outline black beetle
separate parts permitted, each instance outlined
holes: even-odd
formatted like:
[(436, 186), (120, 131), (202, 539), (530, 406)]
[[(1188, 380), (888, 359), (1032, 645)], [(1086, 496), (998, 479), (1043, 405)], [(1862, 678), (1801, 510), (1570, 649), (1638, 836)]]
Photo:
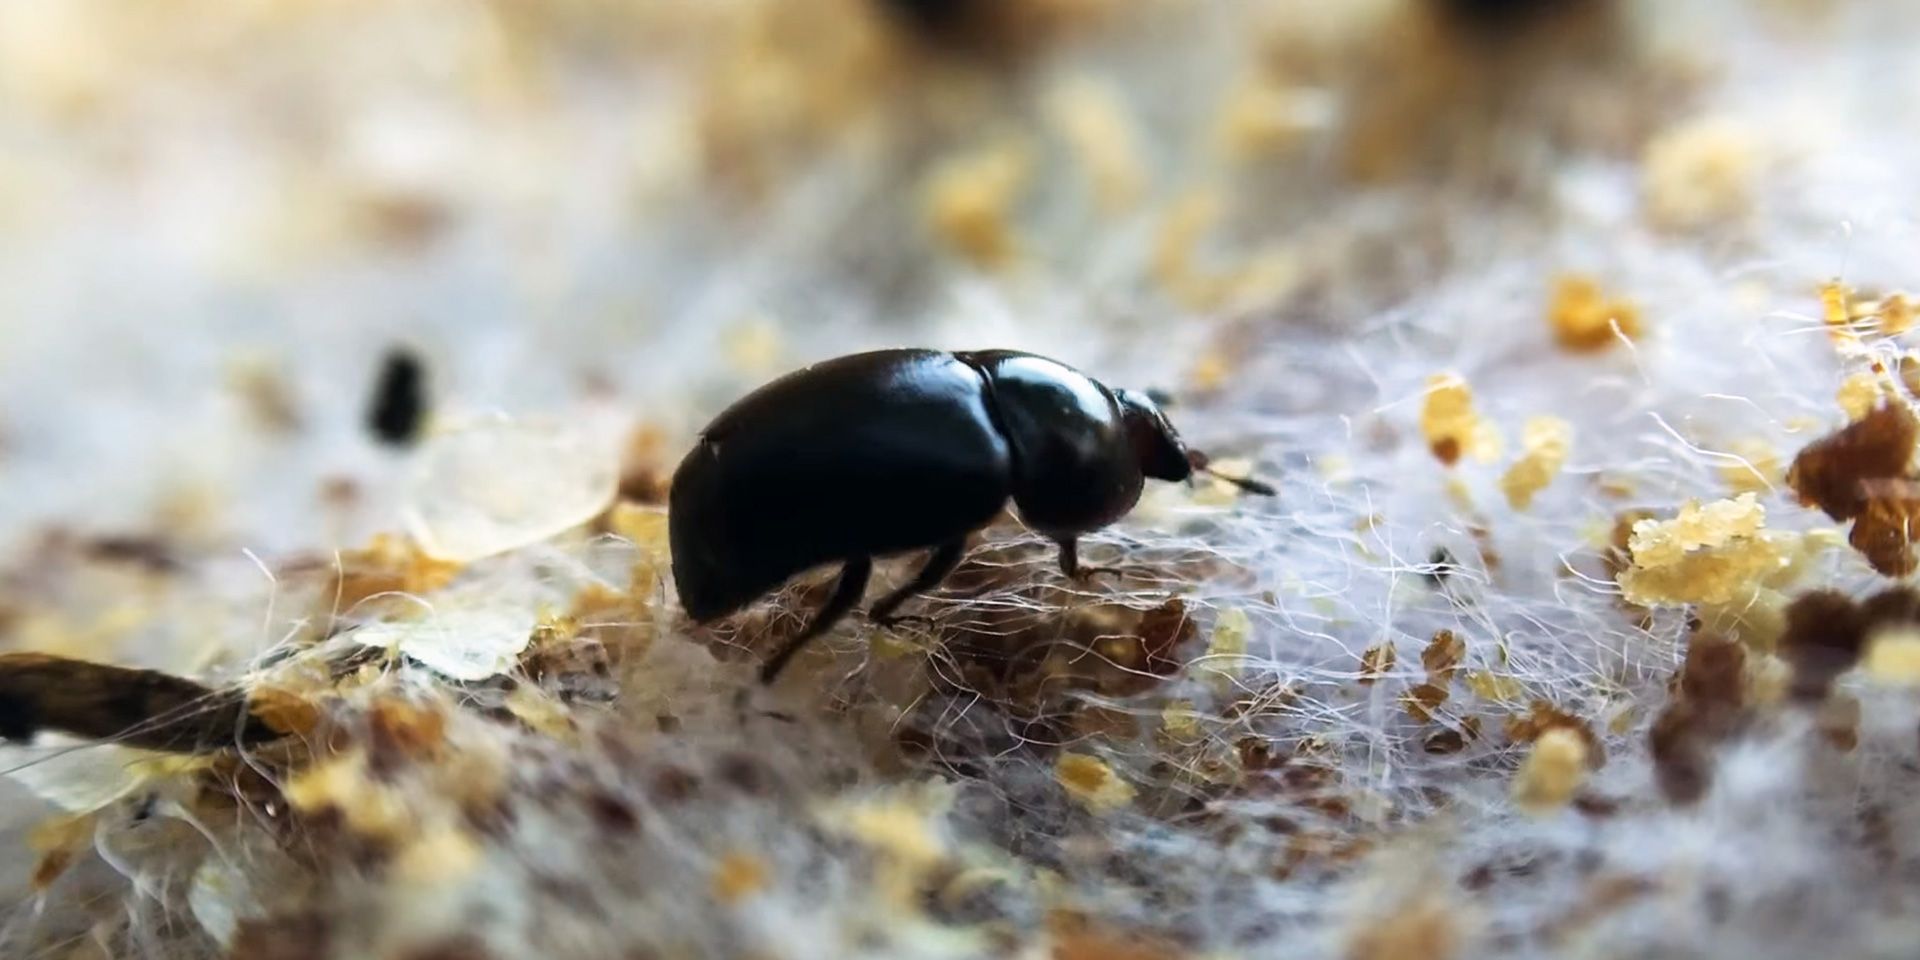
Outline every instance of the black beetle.
[[(944, 352), (926, 349), (892, 349), (855, 354), (816, 364), (772, 381), (737, 401), (706, 428), (673, 476), (668, 498), (673, 575), (683, 608), (695, 622), (706, 623), (736, 612), (806, 570), (835, 561), (843, 564), (835, 591), (807, 626), (764, 665), (762, 679), (770, 682), (801, 646), (839, 621), (865, 593), (873, 558), (924, 549), (931, 551), (920, 573), (870, 607), (869, 617), (884, 627), (904, 601), (939, 584), (960, 562), (968, 535), (987, 525), (1012, 500), (1022, 521), (1058, 544), (1061, 570), (1075, 578), (1099, 571), (1079, 565), (1076, 538), (1116, 521), (1135, 506), (1146, 478), (1178, 482), (1207, 467), (1204, 455), (1189, 451), (1154, 401), (1142, 392), (1111, 389), (1057, 361), (1015, 351)], [(1258, 481), (1225, 478), (1263, 496), (1274, 491)]]
[(427, 416), (428, 397), (424, 362), (412, 351), (404, 347), (394, 347), (384, 358), (366, 418), (368, 429), (384, 444), (395, 447), (409, 447), (416, 441)]

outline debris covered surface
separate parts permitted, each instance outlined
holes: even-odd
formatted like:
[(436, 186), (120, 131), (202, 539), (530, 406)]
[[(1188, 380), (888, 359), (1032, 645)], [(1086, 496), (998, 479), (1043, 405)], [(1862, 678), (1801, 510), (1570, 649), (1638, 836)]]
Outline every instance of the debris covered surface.
[[(252, 4), (0, 1), (0, 799), (0, 950), (27, 957), (1186, 957), (1911, 956), (1920, 951), (1920, 596), (1911, 592), (1915, 425), (1920, 12), (1907, 2), (1041, 0)], [(1223, 472), (1277, 480), (1274, 501), (1214, 479), (1155, 489), (1083, 552), (1120, 576), (1069, 582), (1046, 544), (1009, 517), (976, 537), (956, 574), (891, 631), (852, 617), (762, 689), (754, 670), (829, 589), (814, 575), (721, 625), (691, 627), (674, 604), (664, 483), (698, 426), (736, 395), (791, 367), (851, 350), (907, 344), (1028, 349), (1177, 401), (1170, 415)]]

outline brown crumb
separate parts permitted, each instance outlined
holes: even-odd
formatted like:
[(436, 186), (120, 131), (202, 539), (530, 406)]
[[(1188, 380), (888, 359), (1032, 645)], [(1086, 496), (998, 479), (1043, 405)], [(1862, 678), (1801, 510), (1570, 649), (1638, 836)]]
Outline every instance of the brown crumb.
[(1917, 565), (1912, 546), (1912, 535), (1916, 514), (1920, 514), (1920, 483), (1902, 478), (1862, 481), (1861, 488), (1865, 495), (1865, 510), (1856, 518), (1849, 535), (1849, 543), (1862, 554), (1876, 571), (1889, 578), (1903, 578), (1914, 572)]
[(1169, 676), (1182, 665), (1175, 653), (1179, 646), (1192, 639), (1197, 633), (1197, 627), (1193, 619), (1187, 615), (1185, 602), (1178, 598), (1172, 598), (1160, 606), (1148, 611), (1141, 617), (1138, 627), (1138, 649), (1142, 656), (1138, 667), (1155, 676)]
[(1857, 517), (1867, 506), (1866, 481), (1906, 477), (1920, 430), (1920, 424), (1905, 402), (1886, 402), (1839, 430), (1810, 444), (1797, 455), (1788, 471), (1787, 481), (1804, 506), (1816, 506), (1837, 522)]
[(1452, 630), (1441, 629), (1436, 631), (1421, 655), (1421, 662), (1430, 682), (1444, 683), (1451, 679), (1465, 655), (1466, 645)]
[(1085, 917), (1063, 911), (1056, 911), (1048, 919), (1052, 943), (1051, 960), (1177, 960), (1184, 955), (1174, 947), (1153, 936), (1132, 931), (1094, 929)]
[(1457, 955), (1460, 947), (1461, 933), (1454, 909), (1444, 901), (1434, 898), (1406, 905), (1392, 916), (1372, 918), (1350, 937), (1345, 954), (1346, 960), (1449, 960)]
[(1780, 641), (1780, 653), (1795, 668), (1791, 693), (1795, 700), (1809, 702), (1824, 699), (1833, 679), (1857, 662), (1867, 635), (1867, 624), (1863, 613), (1851, 599), (1835, 591), (1823, 590), (1803, 594), (1787, 607), (1787, 628)]
[(283, 370), (266, 358), (254, 356), (236, 358), (228, 370), (228, 385), (238, 396), (255, 423), (265, 431), (284, 434), (296, 431), (302, 427), (304, 421), (292, 388)]
[(1787, 609), (1787, 628), (1780, 641), (1780, 653), (1794, 670), (1788, 693), (1798, 702), (1811, 703), (1827, 699), (1833, 680), (1859, 663), (1870, 638), (1882, 631), (1910, 629), (1920, 622), (1920, 593), (1904, 586), (1884, 590), (1860, 604), (1833, 590), (1812, 591), (1795, 599)]
[(343, 475), (336, 475), (324, 479), (320, 484), (319, 499), (324, 505), (335, 510), (347, 510), (357, 505), (363, 494), (360, 483), (351, 477)]
[(1445, 686), (1431, 682), (1427, 682), (1411, 686), (1402, 697), (1401, 701), (1410, 716), (1421, 722), (1428, 722), (1433, 719), (1439, 707), (1449, 699), (1450, 694)]
[(336, 926), (318, 911), (275, 914), (267, 917), (242, 919), (236, 929), (228, 956), (250, 960), (324, 960), (332, 954)]
[(1649, 730), (1649, 744), (1656, 780), (1665, 796), (1674, 804), (1691, 804), (1703, 796), (1710, 785), (1711, 750), (1743, 729), (1749, 718), (1745, 698), (1745, 650), (1739, 644), (1713, 634), (1699, 632), (1692, 637), (1672, 699)]
[(30, 876), (31, 888), (37, 892), (45, 892), (66, 872), (80, 853), (92, 846), (98, 827), (97, 818), (90, 814), (56, 816), (35, 825), (27, 834), (27, 846), (40, 856)]
[(1573, 935), (1588, 928), (1605, 917), (1658, 890), (1658, 885), (1650, 879), (1626, 874), (1609, 874), (1596, 877), (1587, 886), (1584, 897), (1568, 911), (1551, 922), (1544, 931), (1552, 943), (1566, 943)]
[(1609, 537), (1608, 545), (1601, 558), (1609, 579), (1617, 580), (1631, 565), (1630, 544), (1634, 529), (1641, 521), (1658, 520), (1658, 514), (1651, 509), (1640, 508), (1623, 511), (1616, 515)]
[(1357, 682), (1362, 685), (1371, 685), (1394, 668), (1396, 653), (1394, 645), (1390, 642), (1368, 648), (1362, 652), (1360, 674)]
[(381, 768), (429, 755), (443, 746), (445, 738), (446, 716), (430, 705), (405, 702), (397, 699), (383, 699), (374, 704), (368, 715), (368, 752), (371, 765)]
[(1423, 743), (1423, 750), (1427, 753), (1437, 755), (1446, 755), (1462, 751), (1474, 740), (1478, 738), (1479, 728), (1478, 718), (1470, 717), (1460, 720), (1460, 727), (1443, 730), (1428, 737)]

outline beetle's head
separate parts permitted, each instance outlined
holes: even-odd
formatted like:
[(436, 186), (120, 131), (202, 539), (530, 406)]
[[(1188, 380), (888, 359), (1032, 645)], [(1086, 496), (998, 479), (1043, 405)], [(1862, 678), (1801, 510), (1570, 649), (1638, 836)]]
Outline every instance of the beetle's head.
[(1185, 481), (1190, 477), (1193, 469), (1184, 443), (1156, 402), (1145, 393), (1123, 389), (1115, 392), (1131, 442), (1142, 472), (1146, 477), (1173, 482)]
[(1189, 481), (1195, 472), (1203, 472), (1234, 485), (1249, 493), (1264, 496), (1276, 496), (1276, 490), (1270, 484), (1253, 478), (1233, 476), (1212, 468), (1206, 455), (1200, 451), (1188, 449), (1153, 397), (1144, 393), (1123, 389), (1115, 392), (1132, 445), (1144, 476), (1174, 482)]

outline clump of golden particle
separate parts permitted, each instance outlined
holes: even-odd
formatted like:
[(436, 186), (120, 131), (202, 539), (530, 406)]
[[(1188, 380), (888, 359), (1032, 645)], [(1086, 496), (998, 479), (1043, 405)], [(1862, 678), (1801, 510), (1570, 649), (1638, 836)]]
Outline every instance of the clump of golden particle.
[(1916, 305), (1904, 293), (1894, 292), (1869, 305), (1870, 314), (1878, 319), (1880, 333), (1890, 336), (1897, 336), (1904, 333), (1912, 327), (1916, 314)]
[(1564, 808), (1584, 782), (1588, 763), (1586, 741), (1571, 729), (1560, 727), (1545, 731), (1534, 741), (1532, 749), (1513, 780), (1512, 795), (1516, 806), (1530, 814), (1543, 814)]
[(1584, 353), (1599, 351), (1617, 343), (1619, 339), (1638, 340), (1642, 332), (1639, 308), (1629, 301), (1606, 296), (1595, 278), (1583, 275), (1563, 276), (1556, 282), (1548, 311), (1548, 318), (1558, 344), (1567, 351)]
[(1857, 332), (1854, 328), (1850, 289), (1835, 279), (1821, 284), (1818, 291), (1821, 304), (1822, 319), (1828, 328), (1830, 335), (1836, 344), (1844, 345), (1857, 341)]
[(1127, 212), (1140, 203), (1150, 179), (1137, 142), (1134, 123), (1123, 100), (1112, 88), (1086, 77), (1075, 77), (1062, 83), (1050, 93), (1047, 105), (1053, 121), (1072, 149), (1091, 188), (1095, 203), (1102, 213), (1112, 215)]
[(379, 533), (366, 547), (342, 552), (336, 565), (334, 590), (328, 591), (325, 601), (338, 611), (350, 611), (371, 598), (397, 594), (419, 595), (431, 592), (451, 582), (461, 569), (461, 563), (433, 558), (410, 539)]
[(1850, 421), (1862, 419), (1883, 403), (1888, 396), (1890, 385), (1885, 377), (1873, 371), (1862, 371), (1845, 377), (1836, 395), (1837, 402)]
[(1205, 242), (1228, 206), (1218, 187), (1201, 186), (1173, 199), (1167, 206), (1155, 237), (1150, 270), (1155, 281), (1167, 294), (1193, 310), (1208, 311), (1275, 301), (1299, 281), (1301, 271), (1300, 256), (1286, 244), (1262, 246), (1238, 258), (1213, 263), (1204, 254)]
[(1863, 665), (1864, 673), (1877, 682), (1888, 685), (1911, 688), (1920, 687), (1920, 629), (1909, 624), (1877, 631), (1870, 637)]
[(1915, 317), (1915, 305), (1906, 294), (1898, 291), (1877, 297), (1870, 296), (1856, 297), (1850, 288), (1837, 279), (1820, 284), (1819, 290), (1822, 318), (1834, 340), (1842, 344), (1856, 343), (1861, 336), (1876, 332), (1884, 336), (1898, 336), (1911, 328)]
[(949, 248), (978, 267), (996, 269), (1010, 264), (1020, 249), (1014, 228), (1012, 209), (1028, 179), (1030, 162), (1024, 148), (1003, 142), (950, 160), (936, 171), (925, 187), (925, 213), (936, 237)]
[(769, 866), (765, 861), (749, 853), (734, 851), (723, 855), (713, 869), (710, 881), (710, 889), (715, 900), (727, 905), (736, 904), (765, 889), (769, 884)]
[(1430, 376), (1421, 415), (1421, 428), (1435, 457), (1447, 466), (1456, 465), (1463, 453), (1484, 461), (1498, 457), (1499, 443), (1497, 432), (1479, 416), (1474, 407), (1471, 389), (1458, 375), (1441, 374)]
[(1764, 532), (1765, 510), (1752, 493), (1745, 493), (1735, 498), (1705, 503), (1690, 501), (1670, 520), (1641, 519), (1633, 523), (1627, 545), (1628, 565), (1617, 577), (1626, 601), (1639, 606), (1670, 604), (1725, 604), (1739, 587), (1777, 572), (1787, 561), (1778, 544)]
[(1500, 486), (1510, 505), (1517, 510), (1528, 510), (1537, 493), (1551, 483), (1564, 465), (1571, 446), (1572, 428), (1566, 421), (1552, 417), (1535, 417), (1526, 422), (1522, 436), (1522, 455), (1502, 476)]
[(1758, 175), (1758, 149), (1745, 127), (1725, 119), (1704, 119), (1687, 123), (1661, 134), (1649, 143), (1643, 158), (1643, 190), (1647, 213), (1656, 226), (1677, 230), (1693, 230), (1722, 224), (1742, 217), (1751, 209)]
[(1134, 789), (1100, 758), (1085, 754), (1069, 753), (1061, 756), (1055, 766), (1055, 779), (1074, 799), (1090, 810), (1100, 811), (1121, 808), (1133, 800)]
[(1748, 439), (1734, 442), (1728, 452), (1739, 459), (1721, 464), (1719, 471), (1732, 493), (1762, 493), (1772, 489), (1782, 478), (1782, 467), (1779, 456), (1771, 446), (1759, 439)]
[(1606, 756), (1603, 742), (1590, 724), (1580, 716), (1562, 709), (1545, 700), (1535, 700), (1530, 704), (1526, 713), (1513, 715), (1505, 723), (1505, 732), (1514, 743), (1536, 743), (1550, 732), (1563, 731), (1571, 733), (1581, 740), (1584, 760), (1593, 770), (1605, 766)]

